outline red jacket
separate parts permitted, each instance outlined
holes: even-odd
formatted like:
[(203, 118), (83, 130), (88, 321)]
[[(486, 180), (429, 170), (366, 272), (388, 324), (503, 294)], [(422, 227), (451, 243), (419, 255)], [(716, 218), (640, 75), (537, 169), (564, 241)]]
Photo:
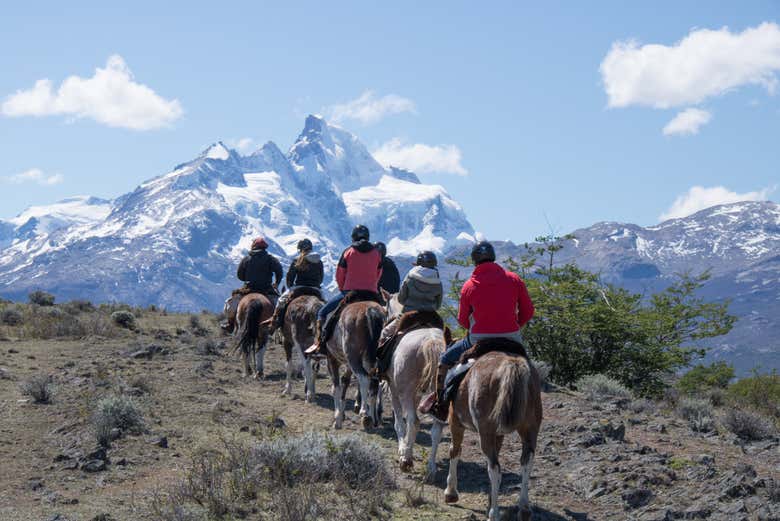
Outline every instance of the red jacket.
[(515, 274), (505, 270), (499, 265), (493, 262), (485, 262), (475, 268), (470, 278), (464, 285), (461, 292), (458, 322), (473, 334), (502, 334), (516, 332), (533, 317), (534, 307), (523, 281)]
[(382, 271), (382, 260), (380, 252), (368, 241), (359, 241), (348, 248), (343, 252), (339, 261), (336, 273), (336, 280), (340, 291), (363, 290), (377, 292), (378, 284)]

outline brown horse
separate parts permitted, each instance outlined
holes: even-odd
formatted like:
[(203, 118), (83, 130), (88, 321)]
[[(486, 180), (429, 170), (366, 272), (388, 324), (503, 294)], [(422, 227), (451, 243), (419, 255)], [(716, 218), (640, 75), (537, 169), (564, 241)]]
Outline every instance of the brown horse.
[[(348, 304), (342, 311), (332, 336), (327, 343), (327, 359), (333, 385), (334, 411), (334, 429), (341, 429), (343, 423), (347, 390), (353, 373), (357, 376), (361, 399), (360, 413), (363, 419), (363, 427), (378, 426), (380, 421), (378, 404), (379, 380), (376, 374), (376, 352), (385, 318), (385, 310), (380, 304), (370, 301), (361, 301)], [(340, 366), (346, 364), (345, 374), (340, 376)]]
[[(243, 354), (244, 366), (243, 377), (252, 375), (256, 378), (262, 378), (264, 374), (264, 365), (263, 360), (268, 337), (268, 328), (261, 323), (271, 317), (275, 306), (268, 297), (259, 293), (251, 293), (242, 297), (238, 305), (236, 316), (236, 323), (238, 334), (238, 339), (233, 352), (240, 350)], [(254, 371), (252, 371), (250, 360), (254, 361)]]
[(303, 355), (304, 350), (314, 342), (314, 331), (318, 312), (323, 303), (321, 299), (312, 295), (303, 295), (292, 300), (288, 306), (285, 314), (283, 331), (283, 345), (286, 356), (286, 383), (282, 394), (290, 395), (292, 387), (292, 377), (294, 370), (293, 358), (294, 348), (298, 350), (303, 360), (303, 366), (305, 389), (305, 400), (310, 403), (315, 397), (315, 376), (312, 366), (312, 361)]
[(538, 435), (542, 421), (541, 386), (540, 378), (535, 368), (526, 357), (493, 351), (478, 358), (466, 375), (451, 406), (449, 420), (452, 440), (445, 501), (451, 503), (458, 501), (457, 478), (457, 467), (464, 435), (466, 429), (473, 430), (479, 434), (481, 450), (487, 459), (488, 471), (491, 487), (489, 496), (488, 517), (490, 521), (499, 520), (498, 494), (501, 478), (501, 473), (498, 457), (504, 436), (517, 431), (523, 442), (521, 461), (522, 488), (518, 500), (518, 520), (527, 521), (532, 518), (528, 494), (530, 477)]

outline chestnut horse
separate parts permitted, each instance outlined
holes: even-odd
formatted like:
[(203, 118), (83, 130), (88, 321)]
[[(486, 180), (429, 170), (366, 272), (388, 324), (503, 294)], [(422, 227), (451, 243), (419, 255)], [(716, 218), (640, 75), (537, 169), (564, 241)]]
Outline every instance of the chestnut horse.
[(283, 337), (283, 345), (286, 356), (286, 383), (282, 394), (289, 395), (292, 391), (292, 377), (294, 370), (293, 356), (295, 348), (300, 353), (303, 363), (305, 402), (312, 402), (315, 397), (315, 376), (312, 366), (312, 361), (303, 354), (304, 350), (314, 342), (314, 331), (317, 318), (317, 314), (323, 303), (321, 299), (312, 295), (303, 295), (293, 299), (288, 306), (284, 316)]
[[(252, 375), (256, 378), (262, 378), (264, 374), (264, 354), (269, 335), (267, 326), (261, 324), (271, 316), (275, 307), (268, 297), (259, 293), (251, 293), (241, 297), (236, 314), (237, 341), (233, 352), (241, 350), (243, 356), (244, 366), (243, 377)], [(254, 362), (254, 371), (252, 371), (250, 360)]]
[[(345, 412), (346, 393), (353, 373), (357, 377), (361, 399), (360, 411), (364, 428), (378, 426), (380, 422), (378, 402), (379, 388), (379, 380), (376, 374), (376, 352), (385, 318), (385, 309), (379, 304), (372, 301), (358, 301), (346, 305), (341, 313), (333, 333), (327, 344), (327, 360), (333, 386), (334, 410), (335, 408), (333, 428), (341, 430)], [(346, 365), (345, 374), (340, 376), (340, 365)]]
[(517, 431), (523, 442), (521, 461), (522, 488), (518, 498), (518, 520), (527, 521), (532, 518), (528, 494), (530, 477), (538, 435), (542, 419), (541, 386), (540, 378), (535, 368), (526, 357), (493, 351), (478, 358), (462, 381), (450, 409), (449, 422), (452, 437), (445, 501), (452, 504), (458, 500), (457, 471), (465, 429), (473, 430), (479, 434), (481, 450), (486, 457), (490, 482), (488, 517), (490, 521), (499, 520), (498, 492), (501, 480), (501, 472), (498, 457), (504, 436)]

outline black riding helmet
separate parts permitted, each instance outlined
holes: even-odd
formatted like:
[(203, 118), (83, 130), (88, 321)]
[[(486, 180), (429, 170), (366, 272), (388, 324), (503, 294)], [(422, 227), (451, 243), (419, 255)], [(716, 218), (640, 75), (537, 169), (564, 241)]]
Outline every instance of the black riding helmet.
[(471, 258), (475, 265), (478, 265), (484, 262), (493, 262), (497, 259), (493, 245), (486, 241), (481, 241), (473, 246), (471, 253)]
[(376, 242), (374, 245), (375, 247), (379, 252), (382, 258), (386, 257), (387, 253), (387, 248), (384, 242)]
[(352, 231), (351, 236), (353, 242), (357, 242), (361, 240), (365, 240), (368, 241), (370, 237), (369, 229), (364, 225), (361, 224), (354, 227)]
[(312, 241), (307, 238), (300, 240), (297, 244), (297, 250), (301, 252), (310, 251), (314, 248), (313, 247)]
[(437, 268), (437, 258), (434, 252), (430, 251), (421, 251), (417, 256), (416, 261), (416, 265), (428, 268)]

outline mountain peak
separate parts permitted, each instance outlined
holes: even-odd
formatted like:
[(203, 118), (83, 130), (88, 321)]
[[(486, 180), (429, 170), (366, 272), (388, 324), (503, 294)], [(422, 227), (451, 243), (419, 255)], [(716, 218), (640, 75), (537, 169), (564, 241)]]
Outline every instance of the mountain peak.
[(205, 150), (200, 156), (207, 159), (226, 160), (230, 157), (230, 150), (220, 141), (218, 141)]

